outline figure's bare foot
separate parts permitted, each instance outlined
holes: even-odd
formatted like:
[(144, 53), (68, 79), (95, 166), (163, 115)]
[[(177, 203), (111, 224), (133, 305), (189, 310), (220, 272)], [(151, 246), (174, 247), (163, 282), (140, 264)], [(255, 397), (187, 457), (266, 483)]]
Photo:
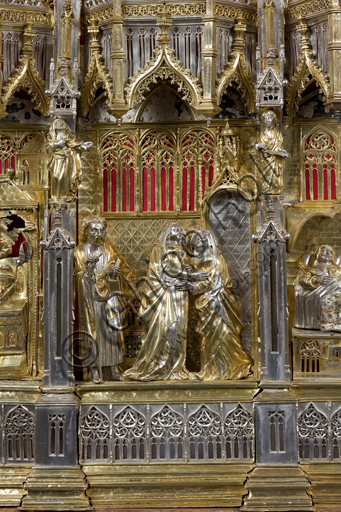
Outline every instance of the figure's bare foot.
[(101, 382), (99, 375), (98, 369), (96, 368), (92, 368), (92, 381), (97, 384)]

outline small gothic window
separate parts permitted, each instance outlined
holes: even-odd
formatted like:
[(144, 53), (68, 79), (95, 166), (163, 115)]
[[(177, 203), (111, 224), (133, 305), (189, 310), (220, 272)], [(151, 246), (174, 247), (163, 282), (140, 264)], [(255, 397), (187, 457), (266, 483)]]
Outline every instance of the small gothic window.
[(299, 458), (302, 460), (323, 460), (327, 459), (328, 427), (327, 417), (317, 409), (313, 403), (310, 403), (308, 407), (299, 415), (298, 420), (299, 448)]
[(331, 416), (331, 456), (332, 460), (341, 459), (341, 409), (339, 409)]
[(189, 451), (189, 460), (218, 460), (222, 458), (222, 424), (220, 415), (210, 409), (203, 404), (197, 411), (189, 416), (188, 421)]
[(269, 442), (270, 452), (285, 452), (285, 415), (284, 411), (277, 411), (268, 413), (269, 429)]
[(49, 449), (50, 456), (65, 456), (65, 419), (66, 419), (65, 415), (49, 415), (50, 438), (49, 443), (50, 451)]
[(316, 373), (320, 372), (320, 366), (321, 348), (319, 343), (315, 340), (306, 340), (301, 343), (300, 349), (301, 365), (301, 372), (306, 373)]
[(196, 43), (195, 49), (196, 47), (195, 54), (195, 63), (196, 75), (199, 79), (201, 78), (202, 62), (202, 57), (203, 35), (203, 29), (202, 27), (198, 27), (195, 33), (195, 45)]
[(151, 436), (151, 456), (152, 460), (183, 460), (184, 427), (182, 414), (181, 415), (168, 406), (164, 406), (158, 413), (154, 414), (151, 418), (150, 432)]
[(7, 462), (26, 462), (34, 460), (34, 446), (35, 424), (35, 419), (33, 414), (20, 404), (8, 413), (5, 422), (6, 456)]
[(303, 155), (304, 175), (304, 188), (303, 193), (306, 200), (337, 200), (337, 166), (336, 137), (320, 129), (316, 129), (313, 133), (308, 136), (305, 142)]
[(153, 56), (153, 52), (155, 48), (156, 44), (156, 31), (153, 27), (150, 31), (149, 39), (150, 41), (150, 60)]
[(146, 32), (142, 27), (138, 33), (139, 37), (139, 64), (140, 68), (144, 67), (146, 63), (146, 46), (145, 48), (146, 43), (145, 38), (146, 40)]
[(110, 423), (107, 415), (106, 415), (96, 407), (92, 406), (86, 414), (81, 417), (80, 424), (80, 448), (81, 460), (86, 461), (95, 461), (99, 460), (106, 461), (109, 459)]
[(227, 460), (253, 460), (254, 428), (253, 415), (239, 404), (236, 409), (232, 411), (226, 416), (225, 423), (226, 455)]
[(184, 34), (185, 42), (185, 67), (186, 69), (190, 69), (191, 63), (191, 30), (188, 26), (185, 30)]
[(128, 77), (133, 76), (134, 72), (134, 62), (133, 51), (134, 53), (133, 46), (133, 35), (134, 37), (133, 31), (130, 27), (126, 33), (127, 39), (127, 61)]
[(173, 48), (175, 51), (175, 58), (178, 60), (180, 60), (180, 33), (179, 28), (175, 27), (172, 32), (172, 36)]
[(143, 415), (132, 407), (128, 406), (115, 416), (113, 427), (113, 441), (114, 459), (117, 461), (126, 461), (137, 462), (146, 458), (146, 420)]

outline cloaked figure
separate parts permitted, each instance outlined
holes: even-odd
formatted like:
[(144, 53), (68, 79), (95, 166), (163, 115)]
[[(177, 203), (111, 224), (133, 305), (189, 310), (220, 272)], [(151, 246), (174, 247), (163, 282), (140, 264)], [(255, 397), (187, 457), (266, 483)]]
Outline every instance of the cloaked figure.
[(266, 109), (261, 116), (262, 129), (260, 133), (258, 145), (257, 143), (255, 148), (261, 151), (264, 163), (263, 168), (264, 173), (261, 179), (262, 187), (262, 192), (265, 192), (275, 194), (281, 194), (283, 190), (283, 180), (285, 160), (288, 155), (283, 146), (283, 136), (277, 125), (278, 123), (276, 112), (270, 109)]
[(165, 226), (159, 241), (154, 245), (151, 255), (147, 277), (143, 285), (141, 306), (139, 313), (139, 320), (143, 322), (146, 328), (147, 334), (137, 358), (132, 368), (128, 369), (123, 376), (125, 380), (153, 381), (158, 380), (181, 380), (191, 378), (185, 364), (187, 341), (188, 303), (188, 290), (185, 284), (192, 280), (206, 279), (206, 274), (199, 272), (187, 272), (184, 265), (186, 250), (187, 237), (183, 228), (174, 222)]
[(51, 200), (60, 202), (71, 201), (75, 198), (76, 191), (81, 180), (81, 162), (80, 153), (83, 151), (90, 151), (94, 146), (92, 142), (81, 142), (76, 139), (66, 122), (59, 118), (54, 118), (47, 136), (47, 151), (51, 156), (47, 166), (50, 171)]
[(88, 347), (81, 347), (85, 352), (90, 350), (89, 365), (92, 371), (92, 381), (97, 383), (103, 380), (102, 371), (103, 367), (111, 367), (111, 380), (121, 380), (121, 374), (118, 365), (122, 362), (124, 345), (123, 330), (127, 308), (125, 298), (130, 293), (125, 281), (131, 277), (131, 270), (122, 257), (110, 241), (106, 239), (107, 231), (107, 221), (103, 218), (91, 215), (82, 222), (82, 243), (74, 250), (74, 271), (78, 296), (79, 322), (79, 331), (90, 334), (96, 343)]
[(199, 312), (198, 318), (197, 331), (203, 333), (202, 354), (201, 360), (202, 366), (201, 370), (197, 375), (199, 379), (203, 381), (237, 379), (245, 378), (250, 374), (253, 361), (246, 353), (241, 342), (240, 333), (244, 327), (239, 317), (238, 307), (230, 281), (226, 262), (219, 250), (211, 232), (207, 230), (199, 230), (192, 235), (190, 245), (193, 255), (187, 260), (189, 265), (197, 272), (202, 272), (208, 275), (208, 280), (189, 284), (190, 293), (197, 297), (195, 303), (196, 307)]

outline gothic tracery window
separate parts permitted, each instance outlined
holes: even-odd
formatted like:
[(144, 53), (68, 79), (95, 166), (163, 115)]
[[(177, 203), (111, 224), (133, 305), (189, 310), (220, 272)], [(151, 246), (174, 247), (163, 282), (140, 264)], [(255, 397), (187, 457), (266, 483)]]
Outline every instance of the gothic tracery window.
[(116, 461), (132, 461), (145, 460), (146, 456), (146, 420), (143, 415), (132, 407), (128, 406), (114, 417), (113, 431), (114, 457)]
[(202, 130), (194, 130), (184, 135), (182, 139), (181, 144), (182, 190), (182, 211), (192, 211), (198, 209), (198, 200), (202, 198), (207, 190), (213, 184), (215, 157), (214, 159), (215, 145), (212, 135)]
[(92, 406), (86, 414), (81, 417), (80, 426), (80, 454), (82, 461), (94, 461), (98, 460), (107, 461), (109, 458), (109, 450), (110, 428), (109, 418), (95, 406)]
[(314, 373), (318, 373), (320, 370), (320, 364), (321, 348), (319, 343), (315, 340), (306, 340), (300, 345), (301, 365), (301, 371), (305, 373), (309, 372)]
[(14, 32), (2, 32), (1, 36), (2, 38), (2, 54), (4, 59), (3, 66), (3, 83), (7, 82), (7, 81), (13, 73), (16, 68), (18, 67), (20, 51), (21, 47), (20, 40), (18, 33)]
[(341, 459), (341, 409), (339, 409), (331, 416), (331, 456), (332, 460)]
[(328, 449), (327, 450), (328, 438), (328, 424), (327, 417), (315, 407), (314, 403), (310, 403), (308, 407), (298, 416), (299, 451), (299, 458), (302, 460), (310, 460), (327, 459)]
[(142, 28), (141, 28), (138, 34), (139, 38), (139, 67), (142, 68), (145, 66), (146, 62), (146, 31)]
[(16, 161), (15, 154), (16, 154), (14, 141), (8, 136), (0, 135), (0, 174), (7, 174), (8, 168), (15, 169), (15, 165)]
[(133, 38), (134, 34), (132, 29), (130, 27), (127, 31), (126, 35), (127, 41), (127, 65), (128, 77), (133, 76), (134, 72), (134, 57)]
[(143, 211), (174, 211), (174, 177), (175, 155), (175, 143), (171, 135), (164, 132), (158, 132), (154, 131), (148, 133), (141, 142), (142, 192), (142, 207)]
[(183, 440), (184, 431), (183, 416), (168, 406), (164, 406), (160, 411), (152, 416), (151, 419), (150, 431), (151, 435), (151, 456), (152, 460), (183, 460), (184, 452)]
[(191, 30), (188, 26), (185, 30), (184, 34), (185, 44), (185, 60), (184, 64), (186, 69), (190, 69), (191, 65)]
[(189, 453), (189, 460), (220, 460), (222, 457), (222, 427), (220, 415), (203, 404), (196, 412), (189, 415), (188, 419)]
[(135, 144), (133, 139), (127, 134), (115, 133), (105, 138), (102, 147), (103, 186), (103, 206), (104, 212), (119, 212), (134, 211), (135, 207), (135, 150)]
[(35, 424), (35, 419), (33, 414), (27, 409), (21, 405), (18, 405), (9, 412), (6, 417), (5, 423), (6, 457), (7, 461), (18, 462), (32, 461), (34, 458), (34, 446)]
[(306, 138), (305, 142), (303, 155), (304, 177), (304, 188), (303, 192), (306, 200), (336, 200), (338, 196), (337, 191), (338, 184), (336, 152), (336, 137), (328, 132), (318, 128)]
[(254, 423), (252, 414), (239, 404), (239, 405), (226, 416), (225, 423), (226, 460), (253, 460), (254, 444)]
[(174, 28), (172, 32), (172, 40), (173, 48), (175, 52), (175, 58), (178, 60), (180, 60), (180, 32), (179, 28), (175, 27)]

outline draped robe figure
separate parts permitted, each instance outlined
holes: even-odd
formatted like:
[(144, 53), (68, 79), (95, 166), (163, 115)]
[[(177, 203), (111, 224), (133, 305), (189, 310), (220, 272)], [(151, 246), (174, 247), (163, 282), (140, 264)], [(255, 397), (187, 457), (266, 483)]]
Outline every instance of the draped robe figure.
[(241, 343), (240, 334), (244, 327), (238, 315), (238, 308), (230, 281), (227, 266), (224, 258), (218, 250), (214, 239), (211, 233), (205, 230), (200, 230), (192, 236), (191, 245), (194, 255), (187, 260), (194, 270), (207, 273), (208, 280), (195, 283), (191, 285), (191, 293), (197, 296), (195, 304), (199, 312), (199, 320), (196, 330), (203, 333), (203, 339), (201, 363), (202, 367), (198, 377), (203, 381), (220, 379), (225, 380), (247, 377), (253, 364), (253, 360), (246, 354)]
[(144, 286), (139, 318), (146, 326), (147, 334), (134, 365), (124, 373), (124, 379), (147, 381), (158, 380), (178, 380), (191, 378), (185, 366), (185, 361), (187, 338), (188, 306), (188, 291), (177, 289), (183, 282), (195, 277), (195, 275), (190, 276), (184, 269), (185, 245), (186, 234), (181, 226), (171, 223), (165, 227), (159, 241), (153, 246), (147, 277)]
[[(99, 217), (90, 216), (83, 221), (83, 242), (74, 250), (74, 270), (78, 295), (79, 317), (79, 327), (80, 331), (88, 332), (97, 343), (98, 350), (93, 347), (87, 348), (96, 352), (91, 359), (92, 376), (95, 383), (100, 381), (101, 369), (105, 366), (110, 366), (113, 380), (120, 380), (121, 376), (117, 367), (123, 358), (124, 341), (122, 328), (124, 324), (126, 307), (124, 301), (124, 294), (128, 295), (128, 290), (125, 285), (125, 280), (121, 278), (122, 274), (127, 280), (131, 275), (131, 271), (128, 265), (124, 262), (122, 257), (110, 241), (106, 240), (106, 220)], [(117, 261), (120, 260), (119, 271)], [(110, 299), (110, 293), (114, 294)]]
[(263, 152), (264, 166), (263, 164), (264, 175), (261, 179), (262, 187), (262, 191), (269, 193), (280, 194), (283, 190), (283, 178), (285, 161), (284, 158), (288, 156), (286, 152), (283, 148), (283, 136), (277, 125), (277, 117), (275, 112), (271, 110), (265, 110), (261, 117), (263, 128), (260, 133), (258, 145), (257, 143), (255, 147)]
[(301, 256), (298, 261), (299, 271), (295, 284), (295, 327), (302, 328), (328, 330), (336, 330), (341, 331), (341, 273), (340, 258), (336, 258), (334, 251), (330, 246), (322, 245), (311, 254)]
[(64, 201), (73, 200), (78, 186), (81, 180), (81, 163), (80, 152), (84, 150), (87, 151), (93, 148), (93, 142), (79, 142), (72, 133), (66, 122), (56, 117), (52, 122), (50, 130), (47, 139), (47, 151), (51, 156), (48, 165), (51, 177), (51, 199), (57, 201)]

